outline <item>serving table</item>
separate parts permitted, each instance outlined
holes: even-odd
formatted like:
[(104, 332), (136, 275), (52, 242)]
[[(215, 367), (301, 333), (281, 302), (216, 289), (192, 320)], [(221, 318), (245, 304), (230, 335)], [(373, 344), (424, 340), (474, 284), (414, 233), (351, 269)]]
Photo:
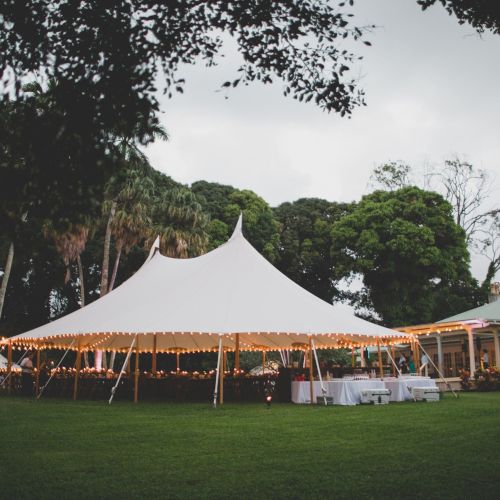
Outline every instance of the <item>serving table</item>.
[[(347, 380), (343, 379), (337, 379), (323, 382), (326, 392), (325, 396), (333, 397), (333, 403), (337, 405), (353, 405), (360, 404), (361, 400), (361, 391), (368, 389), (385, 389), (384, 382), (379, 379)], [(292, 381), (291, 387), (292, 397), (292, 402), (302, 404), (310, 403), (310, 381)], [(318, 381), (313, 381), (313, 387), (314, 397), (313, 401), (322, 396), (321, 383)]]

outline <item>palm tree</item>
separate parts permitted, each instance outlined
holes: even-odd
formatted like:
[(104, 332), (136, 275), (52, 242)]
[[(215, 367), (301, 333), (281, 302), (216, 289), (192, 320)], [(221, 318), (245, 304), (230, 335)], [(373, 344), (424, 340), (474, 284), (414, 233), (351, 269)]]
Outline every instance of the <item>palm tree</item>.
[(131, 171), (131, 176), (127, 183), (117, 196), (116, 201), (116, 212), (111, 224), (111, 232), (115, 242), (116, 255), (111, 279), (108, 291), (113, 289), (120, 259), (122, 251), (127, 255), (133, 247), (137, 245), (150, 234), (152, 221), (151, 218), (151, 212), (152, 200), (154, 192), (154, 185), (151, 179), (141, 176), (135, 171)]
[(206, 230), (208, 222), (208, 218), (192, 192), (186, 189), (174, 189), (161, 194), (157, 202), (157, 207), (155, 218), (157, 222), (155, 234), (160, 234), (162, 252), (167, 256), (185, 258), (199, 255), (205, 252), (208, 244), (208, 236)]
[(45, 237), (52, 240), (65, 265), (65, 271), (64, 284), (68, 283), (71, 278), (71, 264), (76, 261), (79, 274), (80, 300), (80, 307), (84, 307), (85, 301), (84, 273), (80, 255), (84, 250), (89, 235), (90, 223), (70, 223), (63, 229), (55, 227), (52, 221), (46, 221), (43, 226), (42, 230)]

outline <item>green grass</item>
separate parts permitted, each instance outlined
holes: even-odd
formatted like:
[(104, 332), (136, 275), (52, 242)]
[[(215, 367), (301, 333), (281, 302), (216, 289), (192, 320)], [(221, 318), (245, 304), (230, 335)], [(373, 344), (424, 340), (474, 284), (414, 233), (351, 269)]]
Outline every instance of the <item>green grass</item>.
[(320, 407), (274, 404), (270, 410), (263, 404), (229, 404), (214, 410), (207, 404), (148, 404), (85, 402), (42, 400), (38, 402), (19, 398), (0, 397), (1, 442), (3, 454), (0, 464), (0, 498), (190, 498), (392, 498), (500, 498), (500, 393), (464, 394), (457, 401), (448, 395), (439, 403), (403, 403), (386, 406)]

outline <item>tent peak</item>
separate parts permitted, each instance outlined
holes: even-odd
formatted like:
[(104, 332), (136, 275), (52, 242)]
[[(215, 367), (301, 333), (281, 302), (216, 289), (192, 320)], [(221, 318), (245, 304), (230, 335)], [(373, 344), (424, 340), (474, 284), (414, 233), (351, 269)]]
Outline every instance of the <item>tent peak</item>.
[(241, 211), (236, 224), (233, 232), (231, 236), (229, 242), (239, 236), (241, 236), (243, 235), (242, 230), (242, 213)]
[(152, 245), (147, 259), (146, 260), (147, 263), (159, 250), (160, 248), (160, 236), (158, 235)]

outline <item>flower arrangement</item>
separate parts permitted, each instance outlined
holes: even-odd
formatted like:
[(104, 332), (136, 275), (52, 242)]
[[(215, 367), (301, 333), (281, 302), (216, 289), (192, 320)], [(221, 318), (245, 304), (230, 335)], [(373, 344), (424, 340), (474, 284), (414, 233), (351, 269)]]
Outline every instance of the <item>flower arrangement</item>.
[(497, 368), (488, 368), (484, 369), (475, 371), (474, 377), (476, 386), (479, 391), (487, 391), (500, 390), (500, 370)]
[(470, 371), (463, 369), (459, 370), (461, 382), (460, 380), (460, 382), (462, 389), (462, 390), (467, 391), (471, 389), (472, 385), (472, 383), (470, 375)]

